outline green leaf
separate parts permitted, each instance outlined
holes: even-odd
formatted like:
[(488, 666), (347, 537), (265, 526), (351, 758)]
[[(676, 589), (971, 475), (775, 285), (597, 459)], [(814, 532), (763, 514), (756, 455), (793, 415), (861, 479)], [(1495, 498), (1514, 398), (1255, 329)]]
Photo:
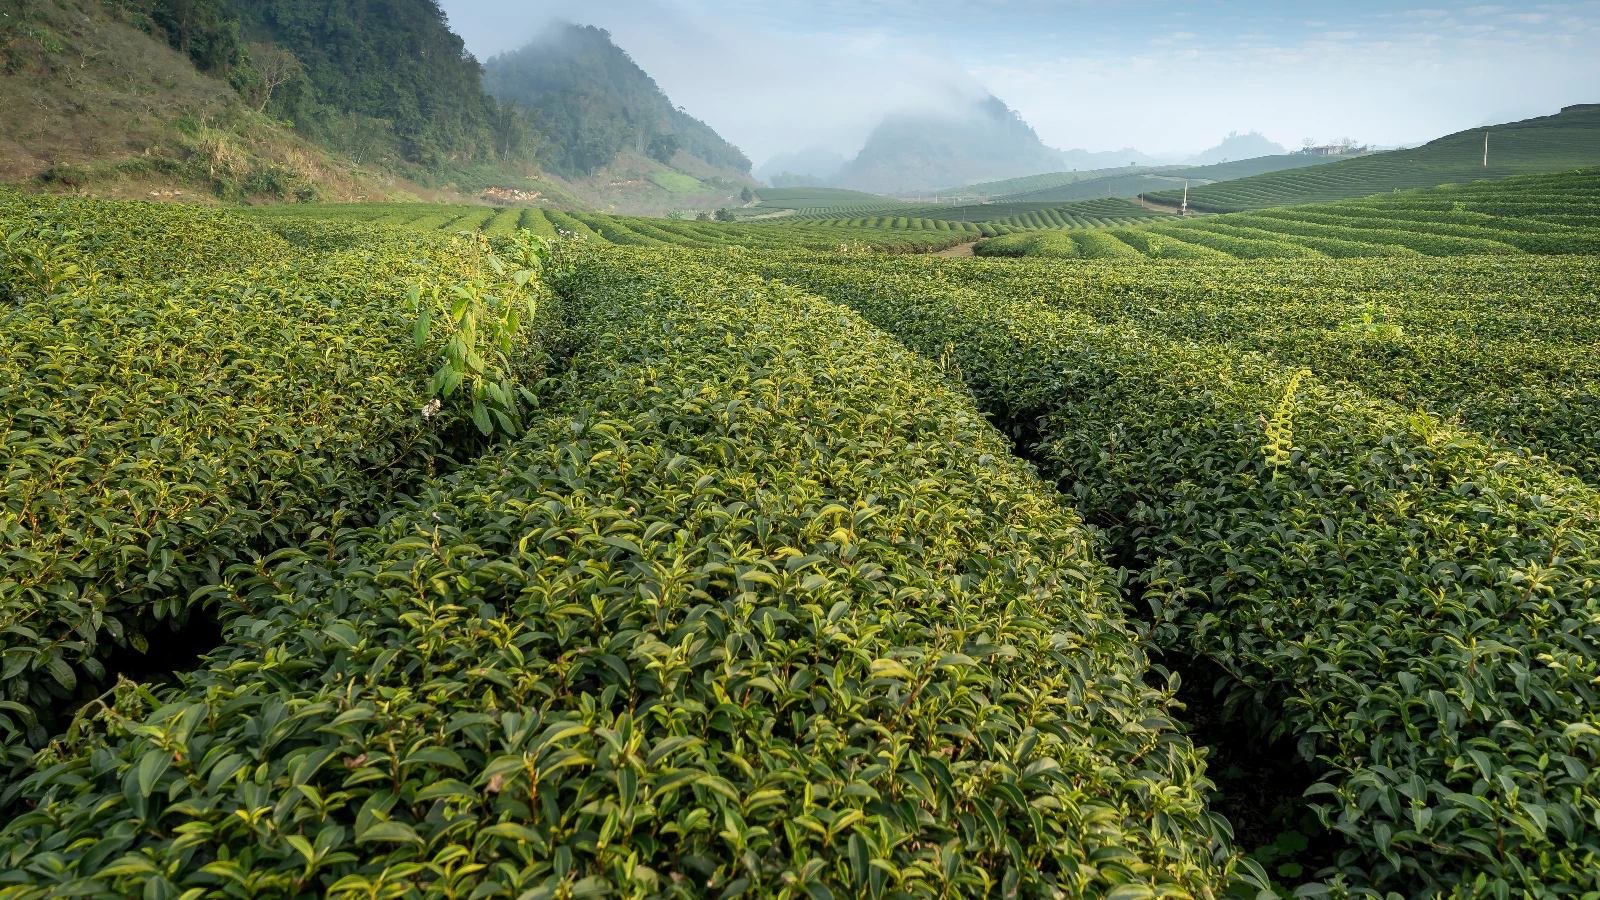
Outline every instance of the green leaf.
[(413, 330), (413, 339), (414, 347), (420, 351), (425, 345), (429, 335), (431, 320), (431, 310), (423, 309), (417, 316)]
[(379, 842), (405, 842), (423, 844), (422, 840), (412, 827), (401, 822), (389, 821), (382, 821), (372, 825), (356, 838), (356, 844)]

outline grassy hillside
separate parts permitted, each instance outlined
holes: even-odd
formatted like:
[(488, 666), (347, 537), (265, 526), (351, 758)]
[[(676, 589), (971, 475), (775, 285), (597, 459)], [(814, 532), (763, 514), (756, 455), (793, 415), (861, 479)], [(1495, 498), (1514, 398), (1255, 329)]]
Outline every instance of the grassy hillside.
[[(1442, 137), (1419, 148), (1371, 155), (1304, 170), (1273, 173), (1189, 190), (1189, 207), (1203, 211), (1226, 212), (1364, 197), (1379, 192), (1431, 187), (1446, 183), (1554, 172), (1600, 164), (1600, 103), (1567, 107), (1559, 114), (1486, 128), (1478, 128)], [(1176, 203), (1181, 197), (1181, 191), (1149, 195), (1163, 202)], [(1488, 134), (1488, 165), (1484, 166), (1484, 141)]]
[(941, 197), (962, 200), (989, 200), (1030, 194), (1085, 181), (1116, 175), (1143, 174), (1162, 170), (1169, 167), (1138, 166), (1054, 172), (942, 189), (933, 194), (934, 200)]
[(1031, 190), (1023, 190), (996, 198), (1004, 202), (1070, 202), (1108, 197), (1125, 198), (1182, 188), (1186, 181), (1190, 183), (1192, 195), (1194, 187), (1215, 182), (1227, 181), (1281, 170), (1300, 169), (1334, 162), (1337, 158), (1292, 154), (1284, 154), (1201, 166), (1163, 167), (1139, 170), (1135, 169), (1112, 170), (1092, 179), (1077, 179), (1054, 186)]
[(901, 201), (881, 195), (845, 189), (819, 187), (769, 188), (763, 187), (754, 191), (757, 198), (756, 208), (768, 211), (784, 210), (809, 211), (843, 208), (884, 208), (902, 205)]
[(408, 184), (379, 179), (305, 139), (295, 130), (252, 110), (220, 75), (201, 74), (190, 54), (175, 48), (150, 20), (107, 4), (66, 0), (2, 0), (0, 23), (0, 181), (30, 181), (35, 187), (55, 191), (89, 191), (100, 195), (185, 200), (289, 200), (306, 197), (345, 200), (407, 195)]
[[(189, 202), (399, 199), (444, 196), (460, 199), (490, 186), (517, 190), (568, 205), (581, 202), (549, 179), (529, 178), (530, 168), (435, 142), (431, 157), (438, 165), (408, 158), (400, 143), (425, 144), (426, 129), (409, 136), (390, 119), (305, 99), (317, 91), (304, 72), (277, 88), (269, 104), (255, 66), (274, 49), (239, 38), (232, 66), (210, 59), (208, 48), (222, 39), (199, 28), (202, 24), (230, 37), (240, 28), (231, 18), (218, 24), (200, 13), (217, 14), (223, 5), (162, 0), (116, 3), (87, 0), (0, 0), (0, 182), (26, 182), (34, 190)], [(167, 15), (182, 10), (200, 25)]]
[[(1148, 227), (1110, 230), (1095, 238), (1040, 233), (1017, 233), (983, 241), (975, 250), (981, 255), (1077, 258), (1174, 259), (1214, 261), (1268, 259), (1324, 260), (1375, 257), (1417, 260), (1423, 257), (1558, 255), (1600, 255), (1600, 168), (1377, 195), (1362, 200), (1269, 209), (1184, 220), (1169, 217)], [(1098, 242), (1086, 250), (1084, 240)]]

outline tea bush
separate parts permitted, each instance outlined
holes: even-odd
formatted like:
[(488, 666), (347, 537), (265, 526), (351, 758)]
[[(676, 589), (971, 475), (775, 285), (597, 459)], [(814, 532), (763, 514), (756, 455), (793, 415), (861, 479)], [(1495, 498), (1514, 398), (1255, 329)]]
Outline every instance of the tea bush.
[[(295, 255), (289, 241), (212, 212), (44, 200), (24, 211), (30, 235), (69, 240), (82, 261), (65, 279), (11, 282), (23, 289), (0, 308), (0, 530), (6, 551), (0, 559), (0, 730), (8, 769), (53, 732), (53, 714), (100, 692), (107, 674), (102, 660), (113, 646), (144, 653), (156, 629), (177, 628), (196, 606), (215, 602), (227, 568), (318, 533), (369, 520), (394, 492), (453, 450), (470, 453), (471, 443), (445, 439), (463, 431), (461, 411), (451, 405), (429, 420), (426, 360), (411, 346), (412, 316), (405, 302), (407, 282), (424, 274), (457, 279), (467, 259), (455, 241), (406, 239), (328, 254)], [(231, 229), (240, 237), (231, 256), (218, 232)], [(349, 235), (334, 231), (325, 242), (344, 245)], [(121, 229), (152, 213), (131, 235)], [(136, 241), (156, 243), (147, 255)]]
[[(1130, 321), (1147, 333), (1227, 345), (1267, 354), (1280, 363), (1358, 387), (1369, 395), (1460, 420), (1471, 429), (1503, 443), (1538, 450), (1595, 484), (1600, 478), (1600, 261), (1577, 256), (1559, 259), (1352, 260), (1338, 263), (1256, 262), (1218, 267), (1163, 266), (1121, 267), (1032, 262), (1023, 267), (992, 264), (938, 265), (938, 278), (956, 278), (981, 289), (1083, 311), (1103, 323)], [(880, 261), (912, 278), (931, 277), (927, 260)]]
[(1204, 761), (1168, 718), (1174, 684), (1147, 666), (1091, 537), (930, 364), (829, 302), (691, 263), (619, 254), (587, 260), (562, 279), (565, 300), (583, 344), (522, 438), (404, 501), (384, 521), (223, 571), (229, 642), (178, 688), (153, 698), (129, 689), (92, 709), (20, 787), (20, 811), (0, 831), (0, 898), (21, 900), (66, 892), (158, 896), (246, 893), (302, 896), (647, 897), (1215, 896), (1233, 876), (1225, 825), (1204, 810)]
[(1203, 654), (1229, 673), (1221, 685), (1232, 708), (1263, 734), (1285, 736), (1323, 773), (1312, 789), (1326, 820), (1350, 844), (1334, 875), (1372, 888), (1504, 897), (1511, 889), (1538, 897), (1600, 890), (1600, 703), (1589, 686), (1600, 657), (1600, 494), (1521, 453), (1495, 449), (1471, 433), (1251, 353), (1152, 334), (1018, 296), (966, 286), (891, 261), (823, 263), (767, 259), (761, 271), (840, 301), (963, 378), (992, 418), (1008, 427), (1133, 564), (1152, 618), (1152, 637), (1178, 654)]

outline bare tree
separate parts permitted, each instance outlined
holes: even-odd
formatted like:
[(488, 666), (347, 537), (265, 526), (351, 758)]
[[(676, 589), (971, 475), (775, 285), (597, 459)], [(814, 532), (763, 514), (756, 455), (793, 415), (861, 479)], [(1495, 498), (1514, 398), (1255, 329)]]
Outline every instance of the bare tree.
[(275, 90), (304, 76), (304, 69), (299, 60), (290, 52), (271, 44), (259, 43), (250, 45), (250, 58), (259, 80), (252, 88), (255, 95), (257, 112), (264, 112)]

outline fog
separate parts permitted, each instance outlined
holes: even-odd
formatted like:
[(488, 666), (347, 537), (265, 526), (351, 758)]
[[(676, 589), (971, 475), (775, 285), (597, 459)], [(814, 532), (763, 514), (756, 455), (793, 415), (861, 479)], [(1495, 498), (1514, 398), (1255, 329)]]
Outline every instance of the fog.
[(779, 153), (816, 149), (852, 156), (886, 112), (963, 107), (989, 90), (1021, 113), (1048, 144), (1063, 149), (1108, 150), (1127, 147), (1172, 160), (1215, 146), (1229, 131), (1258, 130), (1285, 146), (1346, 136), (1371, 144), (1412, 145), (1460, 129), (1556, 112), (1562, 105), (1600, 100), (1600, 2), (1534, 7), (1448, 4), (1426, 9), (1362, 0), (1335, 8), (1224, 0), (1202, 3), (1131, 0), (1097, 3), (1068, 0), (840, 0), (600, 0), (590, 3), (496, 0), (442, 0), (451, 24), (480, 59), (520, 46), (556, 19), (600, 26), (650, 74), (674, 102), (742, 148), (758, 167)]
[(881, 33), (834, 35), (781, 34), (706, 16), (685, 6), (636, 0), (587, 4), (488, 0), (444, 0), (451, 26), (464, 37), (470, 50), (481, 59), (522, 46), (546, 30), (553, 20), (602, 27), (661, 87), (675, 104), (711, 125), (759, 165), (780, 152), (819, 147), (851, 157), (885, 113), (905, 109), (927, 109), (964, 106), (983, 95), (983, 87), (952, 60), (921, 47), (896, 46)]

